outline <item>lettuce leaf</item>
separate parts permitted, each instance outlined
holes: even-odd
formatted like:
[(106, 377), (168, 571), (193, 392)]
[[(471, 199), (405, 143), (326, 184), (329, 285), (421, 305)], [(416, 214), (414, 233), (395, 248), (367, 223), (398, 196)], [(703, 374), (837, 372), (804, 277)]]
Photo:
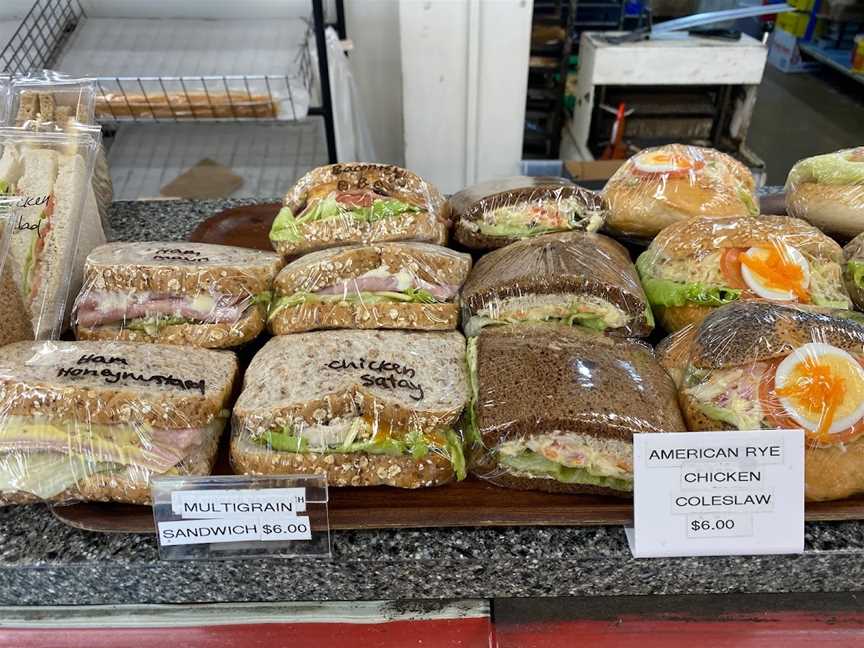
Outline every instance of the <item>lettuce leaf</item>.
[(499, 464), (518, 473), (526, 473), (531, 476), (551, 478), (563, 483), (594, 485), (625, 492), (631, 492), (633, 488), (632, 481), (611, 477), (594, 475), (582, 468), (564, 466), (549, 460), (527, 449), (518, 455), (498, 455)]
[(693, 304), (707, 306), (720, 306), (739, 299), (742, 290), (717, 286), (712, 286), (698, 283), (686, 284), (662, 279), (642, 278), (642, 284), (649, 302), (652, 306), (677, 307)]
[(864, 289), (864, 262), (860, 261), (850, 260), (847, 264), (847, 272), (853, 283), (858, 287)]
[(344, 294), (328, 295), (323, 295), (306, 292), (300, 292), (287, 296), (282, 296), (271, 302), (268, 319), (272, 319), (278, 313), (286, 308), (299, 306), (303, 304), (330, 303), (337, 303), (342, 302), (371, 304), (378, 303), (421, 303), (426, 304), (439, 303), (439, 300), (426, 290), (409, 288), (402, 292), (387, 291), (371, 292), (349, 292)]

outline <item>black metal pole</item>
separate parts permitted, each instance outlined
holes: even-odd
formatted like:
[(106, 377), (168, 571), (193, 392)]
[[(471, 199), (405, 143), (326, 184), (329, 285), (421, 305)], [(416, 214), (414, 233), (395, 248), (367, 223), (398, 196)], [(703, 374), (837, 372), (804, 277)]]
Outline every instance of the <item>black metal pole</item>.
[(318, 60), (322, 106), (322, 112), (324, 121), (329, 163), (336, 163), (338, 159), (335, 135), (335, 129), (332, 98), (329, 75), (323, 4), (323, 0), (312, 0), (313, 8), (314, 26)]
[(344, 7), (344, 0), (336, 0), (335, 4), (336, 6), (336, 28), (340, 39), (344, 40), (347, 34), (346, 27)]

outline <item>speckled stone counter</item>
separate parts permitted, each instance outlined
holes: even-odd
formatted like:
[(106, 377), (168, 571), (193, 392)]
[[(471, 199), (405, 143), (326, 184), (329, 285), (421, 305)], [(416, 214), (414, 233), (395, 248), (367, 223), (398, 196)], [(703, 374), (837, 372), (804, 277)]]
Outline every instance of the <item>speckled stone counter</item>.
[[(632, 559), (621, 527), (392, 530), (332, 533), (333, 557), (329, 560), (269, 560), (171, 563), (159, 561), (153, 536), (97, 534), (72, 529), (57, 521), (43, 505), (0, 509), (0, 605), (103, 604), (353, 599), (454, 598), (536, 596), (847, 591), (864, 589), (864, 522), (807, 524), (806, 551), (803, 555), (688, 559)], [(116, 203), (113, 209), (114, 238), (183, 240), (203, 217), (246, 201)]]

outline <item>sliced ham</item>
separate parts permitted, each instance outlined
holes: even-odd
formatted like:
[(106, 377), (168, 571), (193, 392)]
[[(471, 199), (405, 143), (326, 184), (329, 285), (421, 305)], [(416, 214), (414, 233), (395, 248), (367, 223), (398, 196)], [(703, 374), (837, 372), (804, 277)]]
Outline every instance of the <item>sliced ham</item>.
[(156, 315), (174, 316), (205, 323), (233, 323), (240, 320), (246, 308), (242, 297), (228, 296), (216, 296), (217, 307), (204, 309), (196, 308), (193, 304), (195, 297), (190, 296), (148, 295), (127, 304), (123, 307), (108, 308), (103, 305), (118, 303), (116, 295), (95, 293), (76, 303), (76, 319), (78, 326), (88, 327), (149, 317)]

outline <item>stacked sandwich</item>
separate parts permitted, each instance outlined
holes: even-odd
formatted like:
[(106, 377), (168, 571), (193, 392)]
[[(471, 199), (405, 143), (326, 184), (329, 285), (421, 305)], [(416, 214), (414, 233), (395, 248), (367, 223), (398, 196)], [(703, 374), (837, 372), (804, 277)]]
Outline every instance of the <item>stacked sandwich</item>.
[(235, 410), (230, 456), (236, 472), (247, 474), (325, 473), (331, 486), (389, 485), (406, 488), (433, 486), (466, 476), (462, 437), (455, 428), (468, 397), (464, 338), (456, 330), (459, 320), (459, 292), (471, 267), (471, 257), (445, 248), (448, 226), (446, 202), (436, 189), (408, 170), (373, 163), (322, 167), (301, 178), (289, 193), (269, 235), (275, 249), (288, 258), (297, 256), (276, 276), (267, 325), (274, 336), (252, 360)]

